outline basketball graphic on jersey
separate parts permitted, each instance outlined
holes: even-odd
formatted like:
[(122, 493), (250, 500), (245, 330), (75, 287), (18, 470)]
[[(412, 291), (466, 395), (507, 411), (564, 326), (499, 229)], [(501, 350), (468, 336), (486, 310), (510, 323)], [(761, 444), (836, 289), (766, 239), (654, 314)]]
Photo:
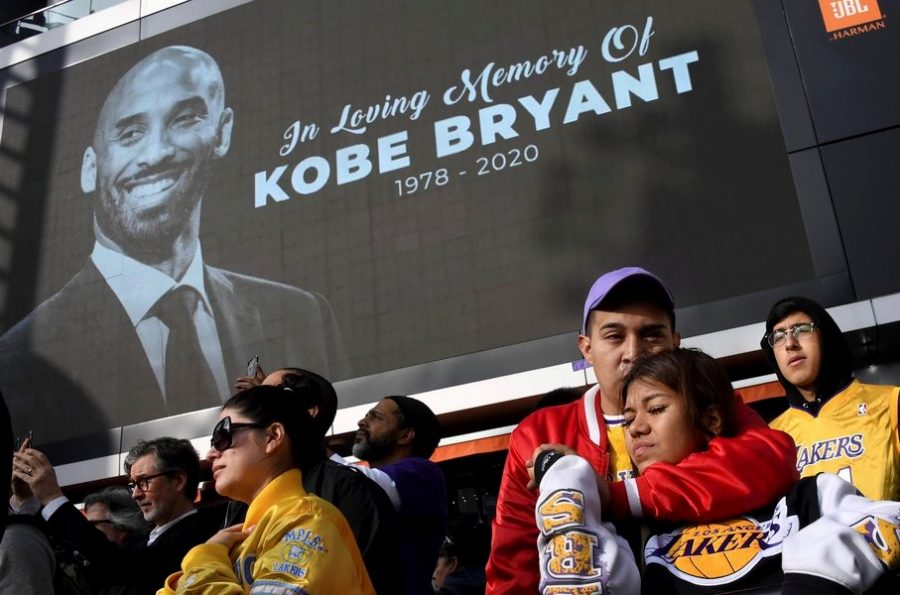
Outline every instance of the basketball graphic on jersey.
[(651, 537), (645, 548), (646, 564), (661, 564), (671, 572), (686, 580), (699, 585), (714, 585), (732, 582), (747, 574), (761, 559), (781, 553), (782, 534), (773, 540), (778, 531), (773, 532), (771, 522), (760, 523), (751, 517), (741, 517), (722, 522), (686, 527), (671, 533)]

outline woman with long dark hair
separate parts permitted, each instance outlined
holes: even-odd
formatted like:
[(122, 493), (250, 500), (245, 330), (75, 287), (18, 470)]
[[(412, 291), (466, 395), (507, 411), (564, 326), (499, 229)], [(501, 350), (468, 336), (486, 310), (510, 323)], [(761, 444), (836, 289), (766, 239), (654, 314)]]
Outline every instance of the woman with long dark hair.
[(294, 390), (278, 387), (260, 386), (238, 393), (225, 403), (213, 432), (208, 458), (211, 462), (217, 493), (250, 505), (245, 522), (220, 531), (205, 543), (192, 549), (182, 561), (182, 571), (168, 577), (163, 593), (199, 593), (220, 595), (257, 592), (263, 593), (368, 594), (374, 593), (352, 533), (345, 519), (331, 504), (304, 491), (301, 480), (303, 469), (319, 457), (320, 443), (311, 418)]

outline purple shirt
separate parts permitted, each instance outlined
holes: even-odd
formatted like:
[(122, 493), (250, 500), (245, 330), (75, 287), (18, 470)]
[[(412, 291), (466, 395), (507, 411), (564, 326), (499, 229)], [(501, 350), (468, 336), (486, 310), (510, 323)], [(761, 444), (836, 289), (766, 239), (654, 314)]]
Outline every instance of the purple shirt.
[(401, 499), (401, 506), (398, 514), (399, 536), (401, 555), (403, 561), (407, 595), (422, 595), (433, 593), (431, 581), (439, 550), (447, 531), (448, 508), (445, 479), (438, 466), (429, 460), (418, 457), (410, 457), (379, 468), (393, 479)]

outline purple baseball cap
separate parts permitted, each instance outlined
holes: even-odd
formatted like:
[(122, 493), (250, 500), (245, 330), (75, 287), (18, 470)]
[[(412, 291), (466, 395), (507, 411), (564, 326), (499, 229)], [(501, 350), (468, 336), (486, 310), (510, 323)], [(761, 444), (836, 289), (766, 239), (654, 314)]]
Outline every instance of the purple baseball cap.
[(626, 285), (633, 289), (639, 300), (650, 302), (659, 306), (670, 316), (674, 326), (674, 301), (670, 291), (660, 278), (652, 273), (640, 267), (625, 267), (606, 273), (598, 278), (592, 286), (585, 301), (582, 322), (581, 333), (585, 335), (590, 312), (600, 306), (617, 289)]

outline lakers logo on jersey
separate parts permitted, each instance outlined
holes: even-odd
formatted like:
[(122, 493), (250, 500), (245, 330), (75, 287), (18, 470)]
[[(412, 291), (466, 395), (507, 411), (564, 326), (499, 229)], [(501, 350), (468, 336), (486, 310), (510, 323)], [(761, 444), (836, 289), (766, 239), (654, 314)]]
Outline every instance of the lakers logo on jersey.
[(764, 558), (780, 554), (784, 538), (796, 530), (796, 517), (776, 519), (761, 523), (750, 517), (743, 517), (723, 522), (687, 527), (668, 534), (653, 536), (645, 547), (646, 564), (661, 564), (678, 577), (698, 585), (717, 585), (732, 582), (747, 574)]
[(809, 445), (800, 443), (797, 446), (797, 469), (802, 475), (804, 467), (827, 461), (839, 459), (857, 459), (865, 453), (864, 440), (862, 433), (856, 433), (851, 435), (840, 436), (815, 442)]

